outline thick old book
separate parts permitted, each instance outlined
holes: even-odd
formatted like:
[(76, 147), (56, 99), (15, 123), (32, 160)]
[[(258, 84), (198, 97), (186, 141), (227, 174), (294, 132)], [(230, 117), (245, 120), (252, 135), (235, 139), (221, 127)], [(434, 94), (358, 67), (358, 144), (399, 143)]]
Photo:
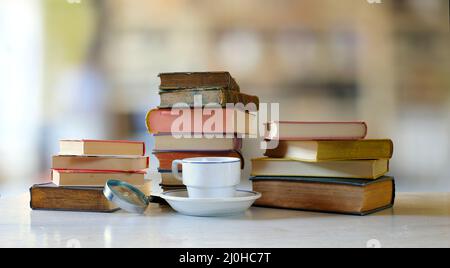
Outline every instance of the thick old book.
[(234, 78), (230, 74), (229, 72), (174, 72), (172, 73), (163, 73), (159, 74), (160, 80), (161, 80), (160, 89), (163, 90), (189, 89), (192, 88), (215, 88), (220, 87), (225, 89), (239, 92), (239, 87)]
[(140, 171), (149, 168), (149, 157), (145, 156), (138, 156), (132, 157), (124, 156), (120, 156), (115, 157), (111, 156), (75, 156), (57, 155), (52, 157), (52, 169), (67, 170), (92, 170), (115, 171)]
[(351, 178), (376, 179), (387, 173), (389, 169), (389, 160), (385, 159), (373, 160), (359, 160), (339, 161), (307, 162), (283, 158), (258, 158), (252, 160), (252, 176), (285, 176), (320, 177)]
[(265, 139), (296, 140), (354, 140), (363, 139), (367, 134), (367, 126), (365, 122), (313, 122), (291, 121), (281, 121), (277, 122), (273, 122), (266, 124)]
[(154, 152), (165, 151), (221, 151), (240, 150), (242, 146), (242, 139), (238, 138), (225, 138), (227, 137), (219, 138), (197, 138), (193, 137), (189, 138), (177, 138), (170, 135), (155, 135), (154, 137), (155, 141)]
[(146, 172), (142, 171), (138, 172), (125, 172), (113, 171), (79, 170), (52, 170), (52, 182), (58, 186), (80, 186), (99, 187), (103, 187), (108, 180), (112, 179), (119, 180), (135, 185), (143, 185), (145, 181)]
[(35, 185), (30, 189), (31, 200), (30, 207), (34, 210), (53, 210), (72, 211), (95, 212), (113, 212), (119, 210), (119, 208), (104, 197), (102, 187), (58, 187), (52, 183), (47, 184)]
[[(233, 157), (241, 159), (241, 168), (244, 169), (244, 159), (239, 151), (235, 150), (229, 151), (194, 151), (188, 152), (190, 151), (170, 152), (160, 152), (156, 151), (153, 153), (159, 161), (159, 169), (164, 170), (171, 170), (172, 162), (177, 159), (181, 159), (197, 157)], [(180, 169), (181, 171), (181, 164)]]
[(384, 139), (380, 140), (334, 141), (279, 141), (279, 144), (277, 148), (266, 150), (265, 156), (276, 158), (289, 158), (304, 161), (324, 161), (370, 159), (391, 159), (393, 152), (393, 143), (391, 140)]
[[(106, 199), (103, 193), (103, 187), (59, 187), (52, 183), (48, 183), (44, 184), (39, 184), (35, 185), (30, 188), (30, 207), (34, 210), (46, 210), (69, 211), (96, 212), (113, 212), (119, 210), (119, 208), (111, 202)], [(150, 195), (151, 191), (151, 181), (146, 181), (144, 184), (136, 187), (146, 195)]]
[(130, 141), (108, 140), (60, 140), (60, 155), (120, 155), (141, 156), (145, 156), (145, 143), (143, 142)]
[[(207, 109), (196, 108), (192, 109), (153, 109), (148, 112), (146, 119), (147, 128), (150, 134), (179, 133), (211, 133), (236, 134), (252, 136), (257, 136), (257, 118), (256, 113), (251, 113), (235, 109)], [(181, 121), (186, 119), (186, 122)]]
[(324, 212), (365, 215), (389, 208), (393, 206), (395, 198), (395, 187), (394, 178), (385, 176), (377, 180), (347, 179), (321, 178), (293, 177), (252, 177), (253, 190), (262, 194), (262, 197), (255, 202), (255, 206), (269, 207)]
[[(195, 107), (200, 104), (203, 108), (206, 105), (216, 104), (220, 107), (226, 107), (227, 104), (235, 104), (242, 103), (243, 105), (254, 104), (253, 109), (258, 109), (259, 105), (259, 98), (256, 96), (249, 95), (237, 92), (238, 91), (232, 91), (221, 88), (214, 89), (208, 89), (202, 90), (194, 89), (170, 91), (171, 92), (160, 92), (160, 103), (159, 108), (172, 108), (176, 104), (181, 103), (190, 107)], [(201, 103), (197, 104), (196, 102), (196, 98), (201, 98)], [(186, 108), (182, 106), (176, 108)]]

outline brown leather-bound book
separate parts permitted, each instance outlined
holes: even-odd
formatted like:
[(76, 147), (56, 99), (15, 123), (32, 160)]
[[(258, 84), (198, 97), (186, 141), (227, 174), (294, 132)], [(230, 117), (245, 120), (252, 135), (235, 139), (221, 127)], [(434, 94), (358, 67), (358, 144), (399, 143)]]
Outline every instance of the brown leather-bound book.
[[(103, 193), (104, 187), (59, 187), (52, 183), (46, 183), (44, 184), (39, 184), (35, 185), (30, 188), (30, 207), (34, 210), (45, 210), (68, 211), (95, 212), (102, 212), (109, 213), (119, 210), (118, 207), (106, 199)], [(146, 195), (150, 195), (151, 191), (151, 181), (147, 181), (142, 185), (135, 186)]]
[(376, 212), (393, 206), (395, 197), (395, 187), (394, 178), (386, 176), (376, 180), (346, 179), (324, 178), (290, 177), (252, 177), (253, 190), (262, 194), (262, 197), (255, 202), (255, 206), (269, 207), (291, 209), (348, 214), (364, 215)]
[[(209, 89), (201, 90), (195, 89), (179, 90), (175, 90), (168, 92), (161, 92), (159, 93), (161, 101), (159, 108), (169, 108), (173, 107), (176, 103), (182, 103), (186, 104), (190, 107), (194, 107), (198, 105), (204, 106), (207, 104), (214, 103), (218, 104), (222, 107), (226, 107), (227, 103), (234, 104), (241, 103), (246, 105), (251, 103), (255, 105), (254, 109), (258, 109), (259, 105), (259, 99), (257, 96), (253, 96), (241, 93), (234, 91), (227, 90), (223, 88), (215, 88), (213, 89)], [(195, 96), (201, 96), (202, 103), (195, 103)]]
[(192, 88), (215, 88), (220, 87), (222, 88), (239, 92), (239, 87), (234, 78), (230, 74), (229, 72), (174, 72), (172, 73), (163, 73), (159, 74), (159, 76), (161, 81), (160, 88), (162, 90), (187, 89)]
[(32, 186), (30, 190), (31, 199), (30, 206), (33, 210), (51, 210), (72, 211), (95, 212), (113, 212), (118, 210), (119, 208), (104, 197), (102, 187), (58, 187), (52, 183), (48, 183), (46, 184), (40, 184)]

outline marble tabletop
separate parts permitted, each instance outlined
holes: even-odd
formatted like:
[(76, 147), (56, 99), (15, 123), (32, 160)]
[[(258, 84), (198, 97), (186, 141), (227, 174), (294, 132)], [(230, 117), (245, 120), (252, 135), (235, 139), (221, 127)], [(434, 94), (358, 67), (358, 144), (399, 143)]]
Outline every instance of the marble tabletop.
[(147, 210), (145, 215), (135, 215), (120, 211), (112, 214), (40, 211), (30, 211), (29, 206), (29, 195), (25, 194), (0, 198), (0, 247), (364, 247), (450, 247), (450, 193), (398, 193), (394, 208), (364, 217), (253, 207), (244, 214), (229, 217), (215, 218), (190, 217), (178, 214), (168, 207), (152, 204)]

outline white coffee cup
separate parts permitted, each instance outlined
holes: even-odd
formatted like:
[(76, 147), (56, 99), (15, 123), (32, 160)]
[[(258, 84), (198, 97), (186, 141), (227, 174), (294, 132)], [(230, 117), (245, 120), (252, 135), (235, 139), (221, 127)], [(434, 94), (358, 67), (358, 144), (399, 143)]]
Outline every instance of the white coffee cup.
[[(221, 198), (233, 197), (236, 190), (236, 186), (240, 183), (241, 167), (240, 159), (231, 157), (199, 157), (195, 158), (188, 158), (181, 160), (174, 160), (172, 163), (172, 171), (173, 175), (187, 186), (188, 194), (191, 198)], [(178, 170), (178, 165), (182, 164), (182, 177), (180, 177)]]

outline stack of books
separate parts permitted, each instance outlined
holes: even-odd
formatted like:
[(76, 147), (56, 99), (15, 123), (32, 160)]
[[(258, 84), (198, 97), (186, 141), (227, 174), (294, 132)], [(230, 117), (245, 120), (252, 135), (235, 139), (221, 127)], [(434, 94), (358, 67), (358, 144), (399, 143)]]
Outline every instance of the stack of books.
[(104, 187), (109, 178), (127, 182), (137, 187), (145, 193), (150, 194), (150, 183), (145, 181), (146, 170), (149, 166), (149, 157), (145, 156), (145, 142), (92, 140), (61, 140), (60, 145), (60, 153), (52, 157), (52, 183), (34, 185), (31, 189), (31, 209), (78, 211), (107, 212), (113, 212), (119, 208), (108, 201), (103, 194)]
[[(178, 189), (185, 189), (184, 185), (171, 174), (172, 160), (196, 157), (236, 157), (241, 159), (242, 169), (244, 165), (244, 160), (241, 154), (242, 140), (243, 136), (256, 136), (256, 113), (259, 103), (258, 97), (244, 94), (240, 92), (240, 88), (233, 77), (227, 72), (195, 72), (191, 73), (163, 73), (159, 75), (161, 81), (160, 88), (160, 106), (148, 112), (146, 122), (149, 133), (155, 136), (155, 144), (153, 153), (159, 162), (158, 172), (162, 175), (160, 185), (163, 191)], [(255, 114), (233, 106), (238, 103), (245, 105), (254, 104)]]
[(395, 189), (394, 178), (385, 175), (389, 168), (389, 161), (393, 153), (393, 144), (391, 140), (385, 139), (364, 139), (368, 129), (364, 122), (276, 122), (267, 124), (266, 139), (272, 139), (279, 138), (278, 147), (266, 150), (265, 157), (252, 160), (252, 182), (254, 191), (262, 193), (262, 197), (254, 204), (260, 206), (363, 215), (391, 207), (394, 203)]

